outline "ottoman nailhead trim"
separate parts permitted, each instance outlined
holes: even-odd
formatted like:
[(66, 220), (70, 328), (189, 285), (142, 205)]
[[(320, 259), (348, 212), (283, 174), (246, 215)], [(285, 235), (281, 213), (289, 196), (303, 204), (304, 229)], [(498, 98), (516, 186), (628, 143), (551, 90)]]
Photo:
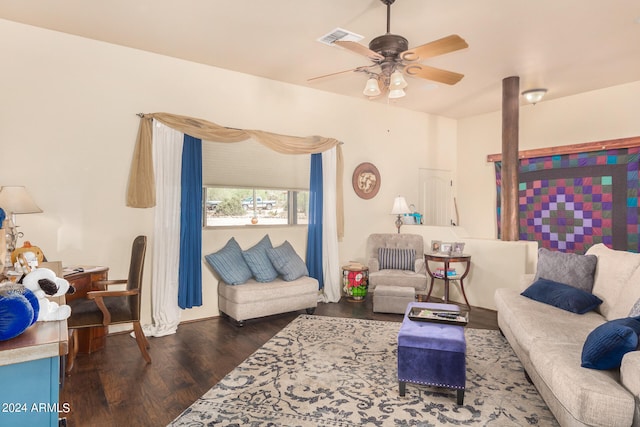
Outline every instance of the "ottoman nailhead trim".
[(399, 379), (399, 381), (413, 383), (432, 386), (447, 388), (458, 389), (463, 389), (464, 391), (465, 387), (463, 386), (455, 386), (444, 384), (438, 383), (426, 382), (414, 380), (409, 380)]

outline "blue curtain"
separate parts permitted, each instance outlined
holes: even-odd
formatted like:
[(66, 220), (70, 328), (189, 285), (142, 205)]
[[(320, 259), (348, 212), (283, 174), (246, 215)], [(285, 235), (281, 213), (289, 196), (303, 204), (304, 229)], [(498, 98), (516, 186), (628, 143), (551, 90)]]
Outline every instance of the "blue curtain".
[(322, 252), (322, 221), (323, 201), (322, 154), (311, 154), (310, 188), (309, 195), (308, 241), (307, 248), (306, 261), (310, 276), (318, 280), (320, 290), (324, 287), (323, 279)]
[(179, 277), (178, 306), (184, 309), (202, 305), (202, 266), (201, 262), (202, 246), (202, 155), (202, 140), (184, 134), (184, 140), (182, 158), (181, 187), (181, 209), (180, 242)]

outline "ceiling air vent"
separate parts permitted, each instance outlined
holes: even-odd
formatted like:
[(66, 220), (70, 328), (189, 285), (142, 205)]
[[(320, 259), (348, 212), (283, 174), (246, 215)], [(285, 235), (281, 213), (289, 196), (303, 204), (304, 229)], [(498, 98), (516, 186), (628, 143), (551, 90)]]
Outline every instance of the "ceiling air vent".
[(336, 28), (329, 33), (317, 39), (317, 41), (330, 46), (337, 40), (358, 42), (364, 38), (363, 36), (357, 34), (341, 28)]

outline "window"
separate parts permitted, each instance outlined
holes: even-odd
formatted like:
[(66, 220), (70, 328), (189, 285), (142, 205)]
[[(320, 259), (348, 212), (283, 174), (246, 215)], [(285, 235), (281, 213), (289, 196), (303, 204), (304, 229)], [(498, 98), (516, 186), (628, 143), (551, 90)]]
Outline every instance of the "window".
[(205, 195), (203, 220), (205, 227), (257, 225), (285, 225), (308, 224), (308, 191), (275, 189), (243, 188), (205, 186), (203, 193)]
[(207, 227), (252, 225), (252, 220), (259, 225), (284, 225), (307, 224), (310, 159), (309, 155), (295, 155), (278, 153), (253, 140), (234, 143), (221, 143), (211, 142), (203, 143), (203, 226)]

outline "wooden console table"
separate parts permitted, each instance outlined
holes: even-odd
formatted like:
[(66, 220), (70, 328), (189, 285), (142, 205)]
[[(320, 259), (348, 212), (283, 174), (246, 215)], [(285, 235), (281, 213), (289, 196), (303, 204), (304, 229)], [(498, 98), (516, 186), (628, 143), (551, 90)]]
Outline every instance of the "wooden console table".
[[(82, 266), (83, 271), (79, 271), (65, 268), (63, 272), (64, 277), (77, 291), (73, 294), (65, 296), (67, 301), (71, 301), (78, 298), (85, 298), (88, 291), (100, 289), (92, 287), (92, 283), (99, 280), (108, 280), (108, 267), (100, 266)], [(78, 353), (90, 354), (103, 348), (105, 344), (106, 337), (108, 333), (108, 327), (95, 327), (93, 328), (83, 328), (75, 331), (78, 337)]]
[[(431, 278), (430, 286), (426, 300), (429, 301), (429, 298), (433, 289), (435, 279), (440, 279), (444, 281), (444, 303), (449, 303), (449, 281), (459, 281), (461, 290), (467, 306), (470, 311), (471, 307), (465, 293), (463, 280), (469, 273), (471, 261), (471, 255), (463, 254), (431, 253), (424, 254), (426, 270)], [(451, 263), (461, 263), (465, 264), (465, 269), (462, 275), (457, 274), (454, 276), (449, 277), (447, 274)], [(429, 264), (429, 261), (444, 264), (444, 275), (440, 276), (431, 271)]]

